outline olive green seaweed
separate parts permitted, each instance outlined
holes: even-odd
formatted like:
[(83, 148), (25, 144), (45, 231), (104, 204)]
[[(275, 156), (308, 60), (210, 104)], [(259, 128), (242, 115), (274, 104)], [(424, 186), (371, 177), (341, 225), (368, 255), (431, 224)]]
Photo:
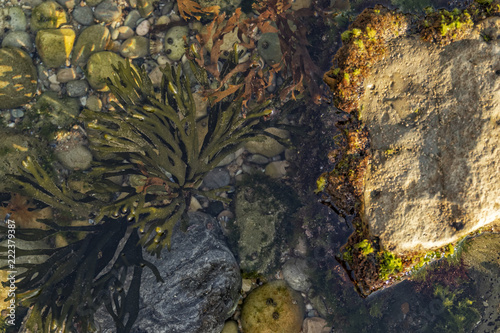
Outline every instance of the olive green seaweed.
[[(108, 85), (119, 101), (115, 105), (117, 111), (113, 113), (106, 113), (84, 110), (83, 117), (93, 150), (102, 159), (104, 166), (96, 172), (105, 172), (105, 177), (109, 178), (118, 175), (136, 173), (147, 177), (145, 186), (141, 192), (130, 190), (126, 196), (101, 210), (95, 221), (99, 222), (105, 216), (126, 214), (142, 234), (140, 243), (150, 252), (158, 254), (164, 246), (170, 247), (172, 228), (179, 219), (184, 216), (192, 195), (203, 195), (213, 199), (227, 200), (216, 195), (224, 189), (205, 191), (198, 190), (205, 175), (214, 168), (229, 154), (237, 150), (242, 142), (258, 139), (258, 136), (269, 135), (264, 130), (260, 119), (271, 111), (261, 111), (265, 105), (260, 105), (246, 113), (246, 117), (241, 117), (242, 101), (237, 99), (229, 102), (222, 101), (211, 108), (208, 118), (208, 132), (201, 145), (196, 128), (196, 109), (191, 90), (191, 85), (187, 76), (181, 75), (181, 70), (168, 66), (163, 69), (161, 92), (157, 95), (145, 70), (136, 70), (129, 65), (120, 64)], [(150, 200), (146, 203), (146, 194), (154, 192), (156, 197), (155, 202), (168, 202), (162, 205), (152, 205)]]
[[(17, 266), (21, 273), (17, 277), (17, 303), (30, 309), (20, 330), (38, 332), (69, 332), (78, 327), (80, 331), (91, 332), (96, 331), (92, 315), (103, 303), (115, 321), (117, 332), (129, 332), (138, 314), (139, 292), (142, 270), (147, 265), (161, 281), (157, 268), (142, 257), (142, 249), (158, 255), (164, 247), (169, 248), (174, 224), (187, 218), (187, 209), (193, 195), (203, 195), (212, 199), (228, 200), (217, 195), (226, 188), (203, 191), (200, 186), (205, 175), (219, 164), (226, 156), (239, 148), (243, 142), (268, 135), (284, 143), (282, 139), (263, 131), (266, 124), (261, 119), (271, 111), (262, 111), (267, 104), (258, 105), (242, 116), (242, 99), (237, 91), (218, 101), (208, 112), (208, 134), (200, 141), (196, 127), (196, 110), (190, 82), (180, 69), (168, 66), (164, 69), (160, 91), (156, 93), (145, 69), (136, 69), (128, 63), (115, 68), (116, 72), (107, 83), (117, 100), (112, 111), (106, 112), (83, 111), (81, 116), (96, 160), (91, 170), (84, 174), (92, 190), (82, 193), (71, 189), (64, 180), (57, 180), (31, 156), (25, 160), (18, 176), (11, 177), (17, 191), (32, 198), (41, 206), (51, 206), (54, 212), (53, 219), (38, 220), (47, 226), (46, 230), (36, 229), (16, 229), (16, 238), (26, 241), (57, 244), (56, 237), (67, 239), (66, 245), (48, 249), (16, 250), (17, 258), (36, 255), (49, 256), (44, 263), (34, 264), (20, 261)], [(115, 182), (116, 176), (127, 176), (143, 175), (144, 186), (134, 187)], [(207, 77), (204, 69), (192, 65), (196, 77)], [(71, 222), (77, 220), (90, 222), (84, 226)], [(0, 226), (1, 235), (7, 235), (7, 227)], [(8, 252), (5, 246), (0, 248), (3, 254)], [(133, 278), (131, 283), (126, 282), (127, 276)], [(8, 260), (6, 254), (0, 259)], [(0, 242), (8, 237), (2, 236)]]

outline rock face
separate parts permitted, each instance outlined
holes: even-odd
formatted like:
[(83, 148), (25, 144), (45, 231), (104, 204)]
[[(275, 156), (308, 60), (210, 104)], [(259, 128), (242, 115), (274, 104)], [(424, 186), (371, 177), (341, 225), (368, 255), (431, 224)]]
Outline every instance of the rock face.
[[(141, 282), (139, 313), (132, 332), (179, 333), (221, 333), (225, 320), (230, 316), (238, 301), (241, 284), (241, 277), (239, 268), (234, 257), (226, 245), (217, 222), (211, 216), (193, 211), (189, 216), (189, 229), (185, 234), (176, 227), (173, 234), (171, 251), (163, 250), (161, 259), (145, 255), (145, 259), (156, 265), (165, 283), (158, 283), (154, 274), (148, 269), (144, 270)], [(109, 314), (101, 312), (95, 317), (102, 332), (115, 332), (116, 328)]]
[(371, 165), (365, 177), (364, 206), (363, 219), (369, 225), (371, 233), (379, 238), (385, 248), (398, 252), (418, 251), (439, 247), (455, 241), (463, 235), (500, 219), (500, 41), (495, 38), (488, 43), (480, 35), (488, 28), (488, 35), (499, 35), (500, 18), (494, 17), (479, 24), (471, 37), (442, 47), (422, 41), (418, 35), (398, 38), (390, 43), (385, 58), (372, 69), (371, 74), (364, 82), (365, 92), (360, 102), (361, 118), (370, 133), (372, 157)]

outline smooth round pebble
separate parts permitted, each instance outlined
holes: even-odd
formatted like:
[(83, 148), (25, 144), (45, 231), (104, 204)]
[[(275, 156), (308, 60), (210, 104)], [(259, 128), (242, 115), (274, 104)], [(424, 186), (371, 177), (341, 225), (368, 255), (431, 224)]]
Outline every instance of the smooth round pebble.
[(133, 59), (135, 58), (144, 57), (148, 55), (149, 51), (149, 39), (145, 37), (139, 36), (135, 36), (128, 39), (121, 44), (120, 49), (120, 54), (124, 57)]
[(259, 154), (251, 154), (247, 159), (248, 162), (259, 164), (268, 164), (269, 162), (269, 158)]
[(77, 78), (77, 74), (75, 69), (73, 68), (63, 68), (63, 69), (58, 70), (56, 78), (58, 82), (62, 83), (66, 83)]
[(24, 111), (21, 109), (13, 109), (12, 111), (11, 109), (11, 114), (13, 118), (20, 118), (24, 116)]
[(134, 32), (132, 28), (128, 26), (124, 25), (119, 27), (112, 33), (117, 35), (116, 36), (114, 39), (122, 40), (127, 39), (133, 36), (134, 36)]
[(137, 26), (136, 31), (137, 35), (142, 36), (144, 36), (149, 33), (150, 27), (151, 25), (149, 21), (148, 20), (144, 20)]
[(87, 98), (86, 107), (92, 111), (100, 111), (102, 108), (102, 102), (96, 95), (92, 95)]
[(81, 97), (85, 95), (86, 95), (89, 86), (86, 80), (72, 80), (74, 81), (69, 81), (66, 86), (66, 88), (68, 96), (73, 97)]
[(67, 168), (73, 170), (84, 170), (89, 168), (93, 159), (90, 150), (86, 147), (82, 145), (78, 145), (68, 150), (59, 151), (55, 154), (59, 161)]
[(121, 10), (117, 5), (116, 3), (108, 0), (106, 0), (98, 5), (95, 9), (94, 13), (94, 17), (100, 21), (107, 23), (109, 23), (119, 19), (121, 16)]
[(87, 6), (78, 6), (73, 10), (72, 14), (74, 19), (79, 23), (83, 25), (90, 25), (92, 24), (94, 20), (93, 13), (91, 8)]
[[(260, 154), (270, 158), (276, 155), (280, 154), (285, 150), (284, 146), (274, 139), (270, 137), (266, 137), (260, 141), (250, 141), (245, 144), (245, 148), (252, 154)], [(285, 130), (273, 127), (266, 129), (266, 131), (284, 139), (287, 139), (289, 136), (289, 132)]]
[(138, 10), (132, 10), (127, 16), (125, 19), (124, 24), (126, 26), (133, 28), (135, 28), (138, 20), (141, 19), (141, 16)]

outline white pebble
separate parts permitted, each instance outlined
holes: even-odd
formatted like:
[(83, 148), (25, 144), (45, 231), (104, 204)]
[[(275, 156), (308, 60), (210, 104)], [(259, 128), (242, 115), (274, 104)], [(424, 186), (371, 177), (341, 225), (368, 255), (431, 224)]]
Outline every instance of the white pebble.
[(150, 26), (151, 26), (150, 22), (146, 20), (144, 20), (137, 26), (136, 31), (137, 35), (142, 36), (144, 36), (149, 33)]
[(55, 74), (53, 74), (49, 76), (48, 79), (50, 83), (54, 84), (58, 84), (60, 82), (57, 79), (57, 75)]
[(169, 61), (167, 57), (163, 55), (161, 55), (157, 58), (157, 62), (159, 66), (163, 66), (167, 64), (168, 62), (169, 64)]

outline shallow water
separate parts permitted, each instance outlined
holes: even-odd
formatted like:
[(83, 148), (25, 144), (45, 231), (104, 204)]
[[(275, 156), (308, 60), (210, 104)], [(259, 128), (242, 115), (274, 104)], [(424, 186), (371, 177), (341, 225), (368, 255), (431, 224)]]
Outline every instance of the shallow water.
[[(498, 252), (494, 245), (499, 243), (496, 235), (482, 235), (464, 242), (464, 251), (457, 251), (455, 263), (435, 262), (416, 274), (421, 279), (407, 280), (376, 292), (364, 299), (357, 293), (350, 278), (336, 258), (341, 247), (353, 231), (349, 216), (340, 217), (326, 198), (314, 193), (317, 178), (332, 166), (327, 155), (335, 146), (331, 139), (336, 131), (335, 124), (344, 120), (349, 116), (327, 102), (328, 96), (324, 96), (323, 103), (315, 106), (306, 91), (304, 97), (276, 108), (271, 122), (279, 123), (281, 116), (290, 127), (291, 148), (267, 159), (265, 163), (255, 162), (255, 154), (244, 151), (230, 163), (220, 167), (231, 177), (228, 183), (232, 188), (225, 195), (234, 201), (224, 204), (195, 195), (201, 205), (200, 210), (218, 219), (231, 250), (242, 268), (243, 277), (255, 286), (269, 280), (282, 277), (283, 264), (291, 258), (300, 257), (306, 259), (310, 268), (310, 289), (303, 293), (308, 309), (306, 316), (324, 318), (333, 332), (495, 332), (499, 326), (498, 283), (499, 269)], [(340, 35), (363, 9), (379, 4), (419, 14), (431, 1), (417, 1), (341, 1), (337, 0), (328, 5), (325, 1), (315, 1), (304, 21), (310, 28), (306, 35), (309, 42), (308, 50), (312, 59), (322, 72), (329, 70), (333, 56), (341, 45)], [(266, 207), (268, 215), (279, 216), (268, 239), (262, 236), (261, 243), (249, 245), (241, 237), (246, 234), (241, 224), (243, 217), (239, 211), (244, 201), (264, 219), (266, 212), (261, 207)], [(13, 112), (2, 110), (10, 131), (2, 136), (17, 134), (39, 135), (40, 128), (23, 127), (23, 118), (15, 116)], [(286, 173), (273, 180), (262, 175), (267, 164), (281, 161), (287, 163)], [(70, 178), (72, 173), (56, 162), (51, 170), (52, 154), (45, 166), (58, 181)], [(101, 231), (110, 233), (108, 241), (123, 244), (125, 229), (117, 231), (106, 225)], [(450, 8), (466, 6), (470, 1), (434, 1), (434, 8)], [(4, 219), (14, 207), (7, 204), (13, 200), (5, 188), (1, 188)], [(492, 253), (482, 249), (482, 258), (476, 259), (474, 249), (483, 239), (490, 244)], [(155, 67), (151, 56), (137, 58), (133, 62), (136, 66)], [(30, 211), (47, 206), (39, 200), (30, 205), (26, 202), (19, 203), (21, 208)], [(19, 307), (15, 328), (7, 328), (13, 332), (18, 330), (27, 309)], [(53, 154), (51, 148), (40, 148), (29, 142), (30, 152)], [(242, 254), (244, 246), (256, 246), (256, 254), (249, 259)], [(74, 130), (71, 144), (87, 143)], [(99, 212), (93, 213), (79, 225), (88, 226)], [(74, 180), (80, 186), (87, 172), (80, 172), (79, 178)], [(148, 185), (167, 188), (166, 182), (154, 183), (155, 179)], [(78, 266), (66, 278), (75, 280)], [(241, 310), (240, 305), (232, 317), (238, 321)], [(142, 262), (138, 253), (126, 258)], [(30, 53), (38, 65), (41, 58), (37, 53)], [(79, 240), (76, 232), (71, 234), (69, 242)], [(86, 98), (98, 93), (89, 88)], [(85, 332), (82, 328), (75, 325), (71, 330)], [(49, 77), (57, 71), (45, 68)], [(323, 85), (321, 78), (316, 76), (318, 87)], [(265, 252), (257, 248), (263, 244), (267, 247)], [(63, 294), (72, 291), (62, 289), (56, 293)], [(64, 95), (65, 84), (59, 84), (64, 89), (57, 93)], [(41, 90), (51, 90), (50, 83)], [(55, 140), (51, 137), (50, 143), (56, 146)], [(102, 251), (95, 255), (102, 259)], [(28, 219), (30, 214), (18, 217)], [(223, 212), (233, 216), (225, 218)], [(239, 177), (240, 173), (250, 177)], [(31, 106), (26, 108), (28, 114)]]

